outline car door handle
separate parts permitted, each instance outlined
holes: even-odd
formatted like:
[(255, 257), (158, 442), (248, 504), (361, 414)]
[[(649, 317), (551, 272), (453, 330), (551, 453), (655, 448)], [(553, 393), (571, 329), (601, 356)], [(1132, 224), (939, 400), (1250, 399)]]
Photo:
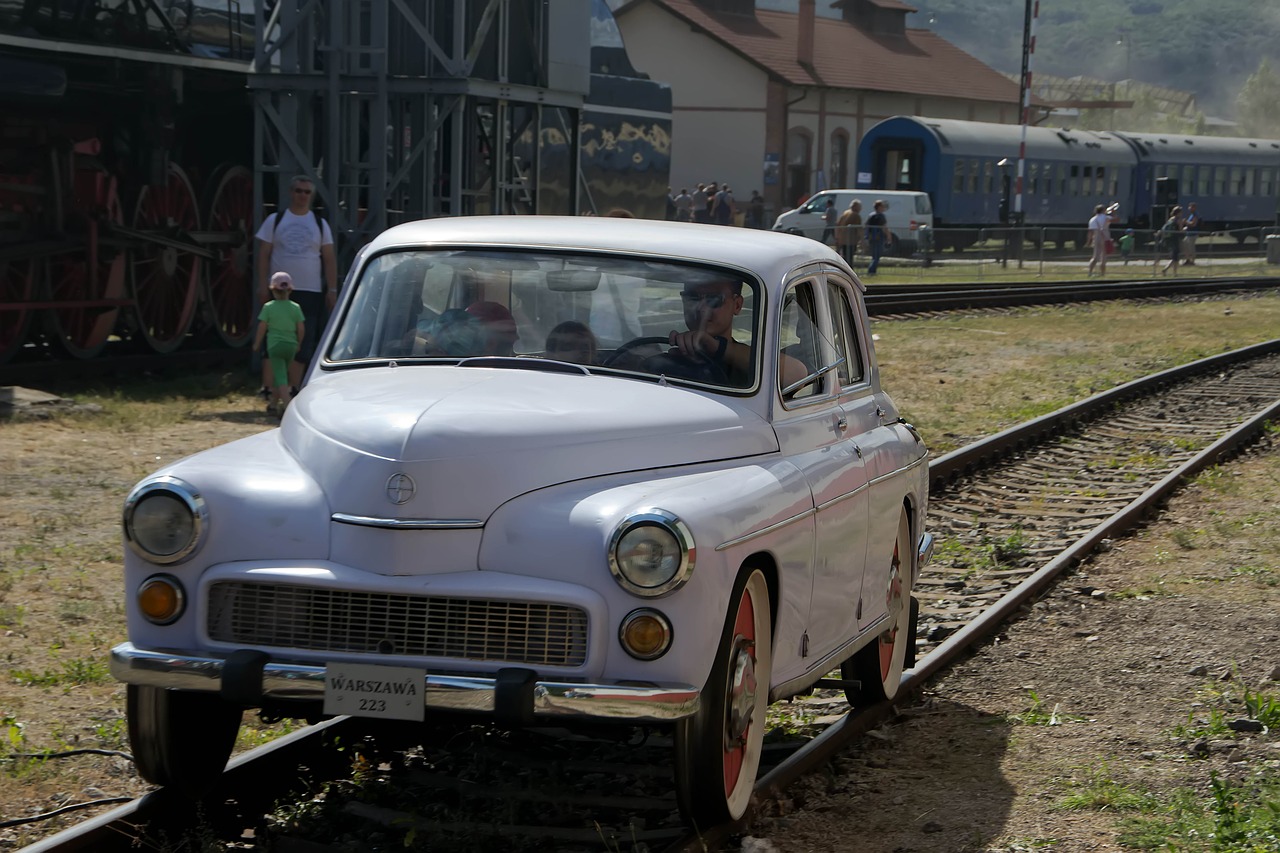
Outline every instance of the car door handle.
[(848, 427), (848, 422), (847, 418), (842, 416), (837, 419), (836, 424), (837, 428), (842, 432), (846, 431)]

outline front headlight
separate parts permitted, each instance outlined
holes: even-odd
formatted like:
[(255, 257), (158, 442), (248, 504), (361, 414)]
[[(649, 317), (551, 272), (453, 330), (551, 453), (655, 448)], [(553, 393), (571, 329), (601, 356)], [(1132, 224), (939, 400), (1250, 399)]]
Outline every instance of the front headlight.
[(624, 517), (615, 530), (609, 546), (610, 570), (620, 585), (633, 594), (648, 597), (662, 596), (677, 589), (687, 581), (694, 569), (696, 551), (691, 533), (685, 524), (675, 515), (660, 509), (650, 509)]
[(206, 513), (204, 501), (193, 487), (177, 478), (164, 477), (141, 484), (135, 488), (125, 502), (123, 518), (124, 535), (129, 545), (140, 557), (154, 563), (169, 564), (180, 562), (190, 556), (198, 547), (205, 527)]

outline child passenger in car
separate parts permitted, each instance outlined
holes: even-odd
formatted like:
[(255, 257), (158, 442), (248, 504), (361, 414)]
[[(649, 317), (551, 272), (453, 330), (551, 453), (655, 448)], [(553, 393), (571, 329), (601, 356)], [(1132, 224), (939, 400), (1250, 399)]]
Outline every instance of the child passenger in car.
[(598, 344), (595, 336), (591, 329), (581, 322), (570, 320), (562, 322), (553, 328), (548, 335), (545, 347), (547, 357), (562, 361), (586, 365), (594, 364), (597, 356)]

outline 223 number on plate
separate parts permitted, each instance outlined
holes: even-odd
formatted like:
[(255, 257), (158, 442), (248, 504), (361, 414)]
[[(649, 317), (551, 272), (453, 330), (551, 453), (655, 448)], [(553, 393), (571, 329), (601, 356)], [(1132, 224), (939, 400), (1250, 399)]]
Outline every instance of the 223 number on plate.
[(326, 664), (323, 713), (329, 714), (404, 720), (423, 721), (425, 717), (424, 693), (426, 673), (424, 669), (362, 664)]

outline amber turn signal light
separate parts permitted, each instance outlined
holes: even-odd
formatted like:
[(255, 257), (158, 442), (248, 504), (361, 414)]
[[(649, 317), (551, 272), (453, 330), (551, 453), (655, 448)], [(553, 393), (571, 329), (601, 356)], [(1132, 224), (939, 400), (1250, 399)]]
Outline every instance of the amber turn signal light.
[(639, 609), (632, 612), (625, 617), (620, 627), (619, 636), (622, 645), (629, 655), (640, 660), (653, 660), (665, 654), (671, 646), (673, 638), (671, 624), (663, 614), (656, 610), (648, 609)]
[(154, 575), (145, 580), (138, 589), (137, 598), (138, 607), (143, 616), (155, 624), (164, 625), (171, 623), (180, 617), (185, 606), (185, 596), (180, 582), (172, 575)]

